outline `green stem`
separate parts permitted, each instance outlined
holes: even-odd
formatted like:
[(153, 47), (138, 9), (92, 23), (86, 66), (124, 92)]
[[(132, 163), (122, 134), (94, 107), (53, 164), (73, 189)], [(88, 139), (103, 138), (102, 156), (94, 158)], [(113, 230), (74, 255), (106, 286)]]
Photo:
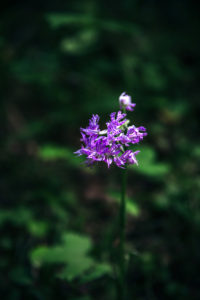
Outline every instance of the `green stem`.
[(126, 214), (126, 201), (125, 197), (126, 191), (126, 179), (127, 171), (128, 170), (124, 169), (122, 171), (122, 179), (121, 194), (120, 213), (119, 226), (120, 224), (120, 235), (119, 254), (119, 285), (120, 283), (119, 290), (119, 298), (120, 300), (124, 300), (125, 298), (126, 289), (125, 286), (125, 275), (126, 271), (125, 260), (125, 234)]

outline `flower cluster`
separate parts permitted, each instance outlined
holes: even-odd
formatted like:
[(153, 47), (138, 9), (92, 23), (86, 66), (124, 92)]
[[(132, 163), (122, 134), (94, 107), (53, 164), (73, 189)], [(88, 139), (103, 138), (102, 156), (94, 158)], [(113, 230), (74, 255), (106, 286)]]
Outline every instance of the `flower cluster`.
[(90, 165), (96, 162), (102, 161), (106, 163), (109, 168), (112, 163), (117, 165), (118, 167), (123, 168), (130, 164), (137, 164), (136, 155), (141, 151), (133, 151), (129, 149), (130, 145), (138, 143), (147, 135), (145, 127), (139, 126), (141, 127), (129, 126), (130, 121), (126, 118), (126, 114), (119, 111), (116, 113), (111, 113), (109, 122), (106, 123), (106, 130), (100, 130), (99, 123), (99, 115), (93, 115), (89, 122), (89, 126), (86, 128), (81, 128), (82, 142), (81, 149), (75, 152), (78, 156), (83, 155), (87, 156), (86, 163)]

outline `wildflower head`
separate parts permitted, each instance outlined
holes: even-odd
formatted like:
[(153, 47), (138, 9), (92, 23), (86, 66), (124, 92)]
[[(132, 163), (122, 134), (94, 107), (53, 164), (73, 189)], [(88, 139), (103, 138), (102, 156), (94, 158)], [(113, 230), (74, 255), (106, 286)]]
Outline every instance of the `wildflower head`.
[[(133, 125), (129, 126), (130, 121), (126, 118), (126, 114), (119, 111), (110, 114), (110, 120), (106, 124), (106, 129), (100, 131), (99, 120), (99, 116), (94, 114), (89, 121), (89, 125), (85, 128), (81, 128), (81, 133), (82, 137), (81, 140), (82, 144), (81, 149), (75, 152), (78, 156), (82, 155), (86, 156), (86, 162), (89, 166), (97, 162), (105, 162), (109, 168), (112, 163), (116, 165), (121, 168), (125, 168), (129, 164), (138, 164), (136, 156), (140, 151), (133, 151), (129, 149), (131, 145), (139, 143), (143, 138), (143, 137), (147, 135), (146, 130), (143, 126), (137, 127)], [(126, 109), (131, 108), (136, 105), (128, 101), (129, 98), (125, 98), (127, 102), (123, 102), (127, 105)], [(131, 97), (127, 95), (123, 96)]]
[(126, 92), (124, 92), (120, 95), (119, 99), (120, 107), (120, 109), (125, 109), (129, 111), (133, 111), (133, 109), (136, 105), (136, 104), (131, 102), (131, 95), (130, 97), (127, 93), (126, 95)]

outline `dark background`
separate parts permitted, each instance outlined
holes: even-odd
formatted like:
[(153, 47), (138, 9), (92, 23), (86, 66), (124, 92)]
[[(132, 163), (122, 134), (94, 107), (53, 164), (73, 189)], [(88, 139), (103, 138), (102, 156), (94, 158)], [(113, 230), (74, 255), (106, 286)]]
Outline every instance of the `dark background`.
[(113, 166), (109, 171), (103, 164), (88, 170), (73, 153), (80, 147), (80, 126), (85, 127), (93, 113), (101, 115), (101, 127), (111, 112), (118, 110), (118, 97), (125, 90), (137, 105), (133, 113), (128, 113), (132, 123), (146, 127), (149, 135), (134, 149), (142, 151), (138, 156), (139, 167), (130, 168), (128, 175), (127, 249), (129, 254), (129, 265), (127, 279), (128, 299), (146, 300), (175, 299), (200, 299), (200, 180), (199, 169), (200, 151), (199, 128), (199, 73), (200, 31), (198, 1), (181, 0), (161, 1), (152, 0), (144, 1), (135, 0), (113, 1), (109, 0), (45, 1), (21, 1), (16, 4), (6, 3), (1, 10), (0, 25), (0, 164), (1, 168), (0, 195), (0, 269), (0, 287), (2, 299), (20, 300), (29, 299), (111, 300), (117, 298), (113, 269), (118, 241), (117, 217), (120, 192), (120, 170)]

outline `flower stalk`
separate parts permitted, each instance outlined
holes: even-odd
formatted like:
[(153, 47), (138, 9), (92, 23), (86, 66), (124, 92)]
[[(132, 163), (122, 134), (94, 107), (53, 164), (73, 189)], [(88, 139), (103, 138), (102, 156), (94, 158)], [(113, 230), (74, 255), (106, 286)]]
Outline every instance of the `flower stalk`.
[(125, 298), (126, 289), (125, 284), (126, 267), (125, 258), (125, 235), (126, 215), (126, 185), (127, 169), (122, 169), (121, 172), (122, 179), (121, 186), (121, 193), (120, 212), (119, 219), (120, 231), (120, 235), (119, 254), (119, 298), (120, 300), (124, 300)]

